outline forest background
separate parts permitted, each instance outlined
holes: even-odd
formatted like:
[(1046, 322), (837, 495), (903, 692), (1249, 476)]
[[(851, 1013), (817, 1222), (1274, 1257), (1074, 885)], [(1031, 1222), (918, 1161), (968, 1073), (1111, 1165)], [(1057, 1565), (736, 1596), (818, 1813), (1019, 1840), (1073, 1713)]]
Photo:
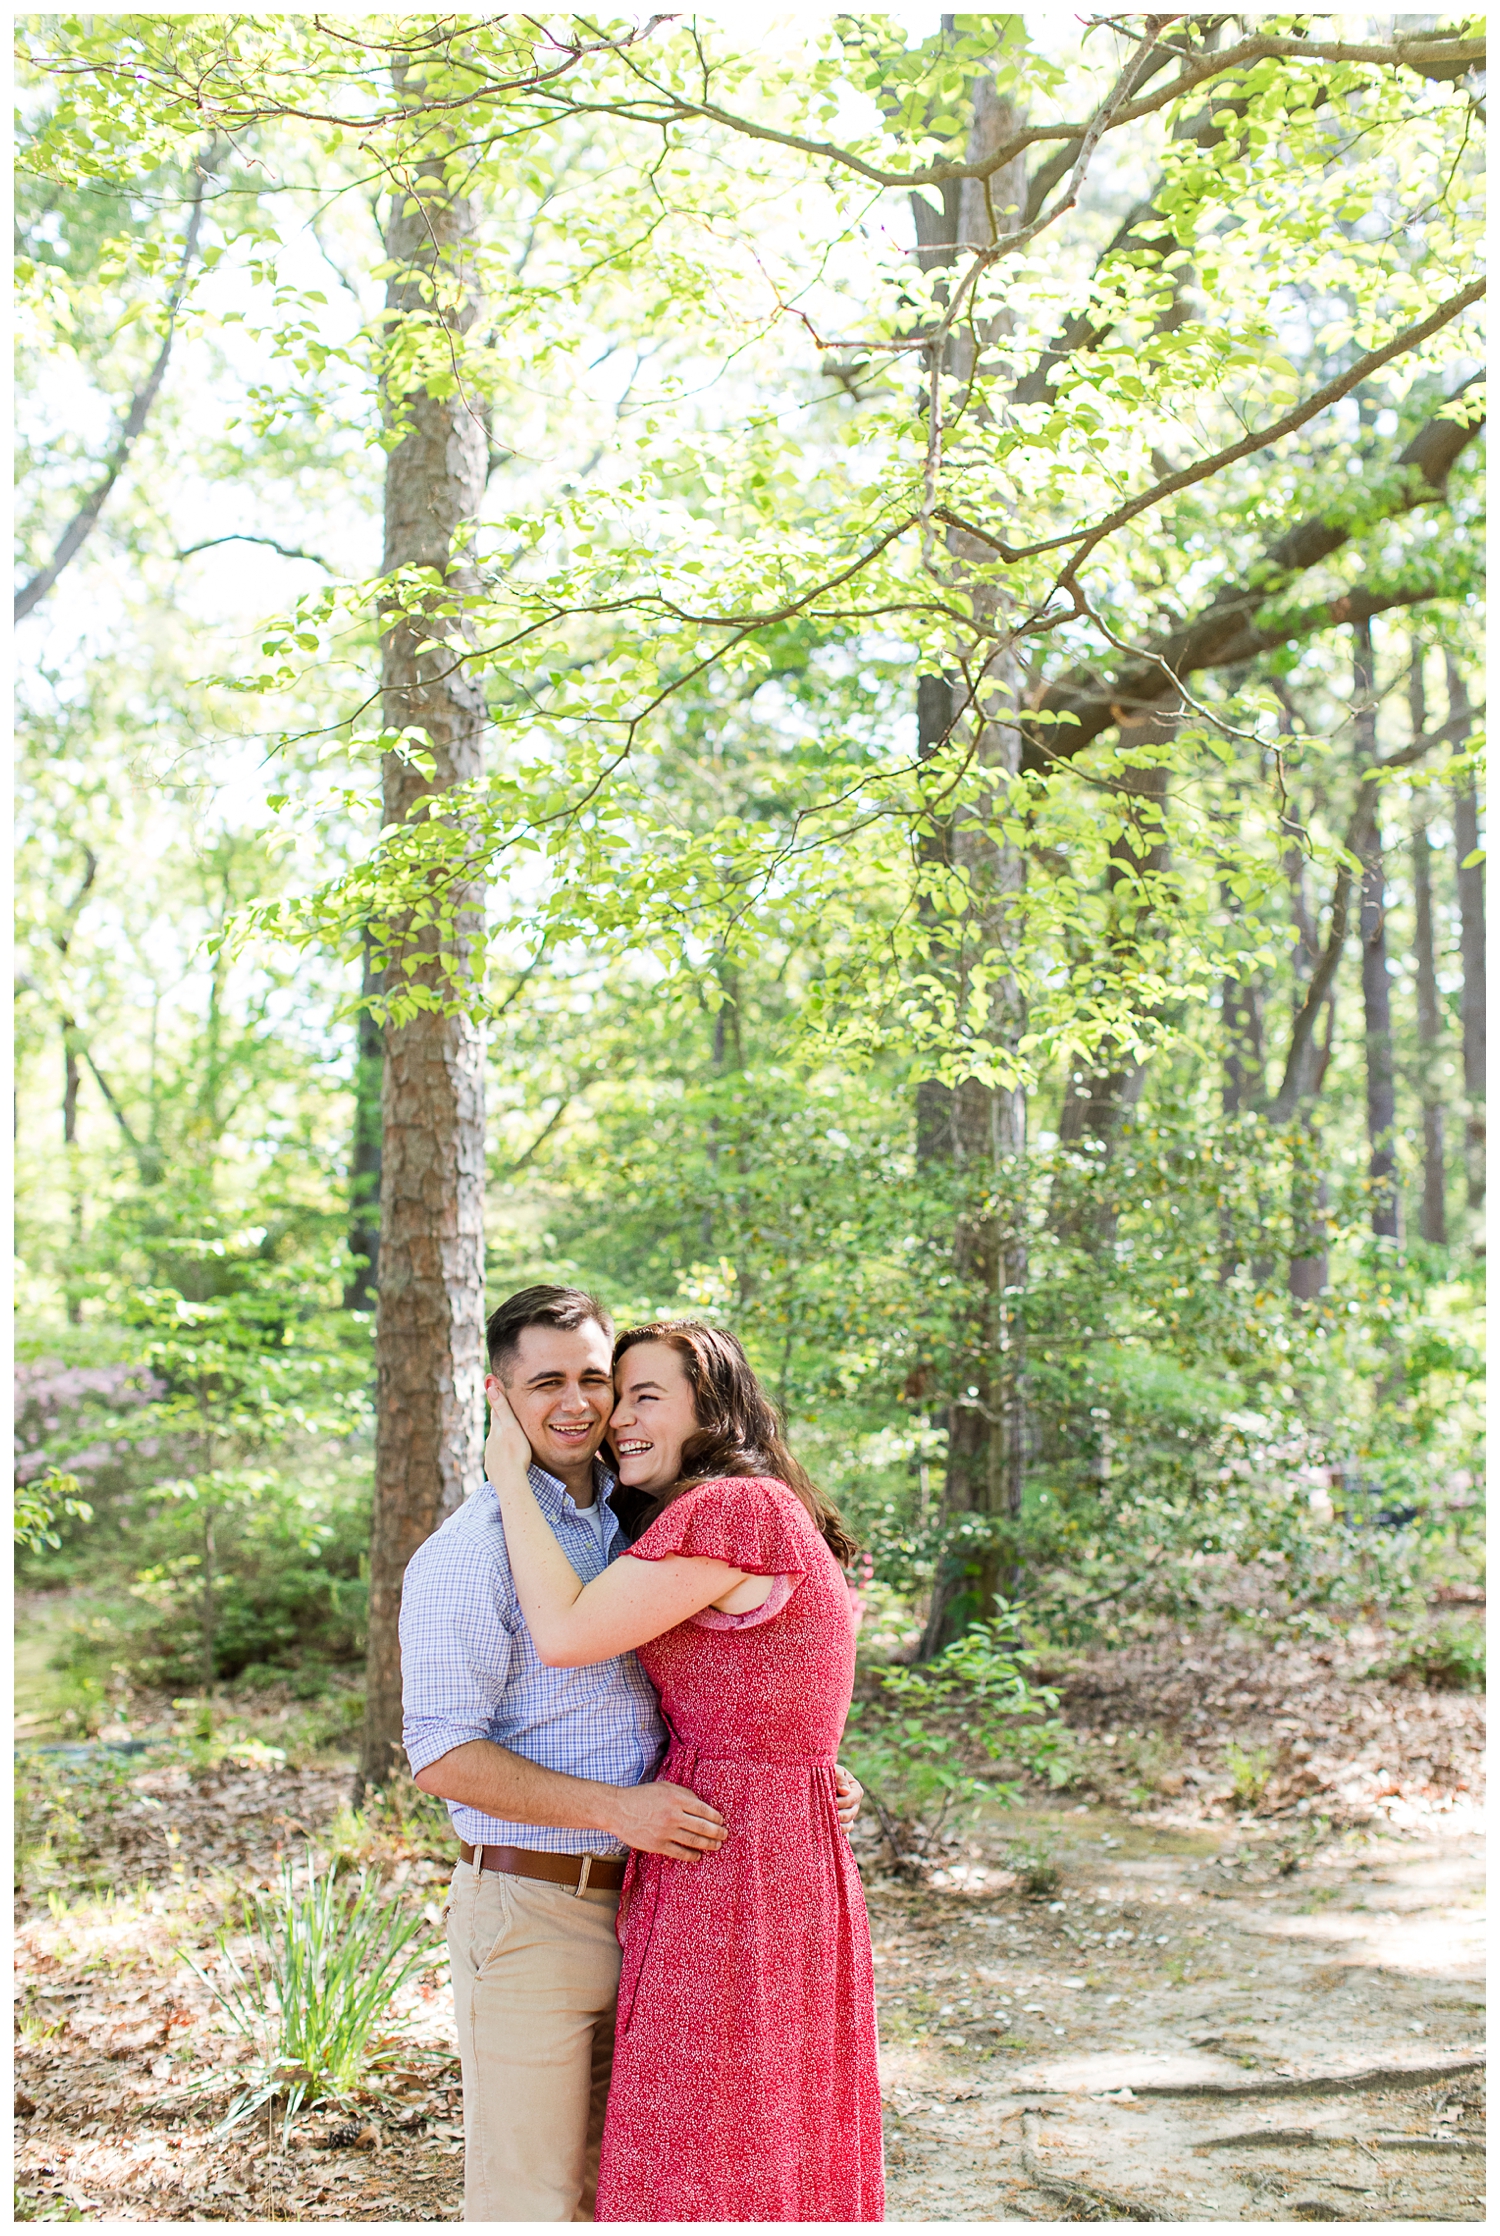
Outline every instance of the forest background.
[(538, 1278), (593, 1286), (621, 1320), (706, 1312), (741, 1333), (809, 1463), (862, 1533), (875, 1655), (1082, 1646), (1217, 1620), (1311, 1640), (1375, 1615), (1435, 1666), (1473, 1654), (1427, 1614), (1434, 1586), (1475, 1579), (1484, 1119), (1478, 31), (1447, 16), (1062, 17), (803, 17), (753, 37), (711, 18), (33, 16), (20, 26), (20, 344), (19, 1514), (38, 1730), (126, 1734), (177, 1703), (303, 1698), (385, 1778), (396, 1729), (392, 1628), (403, 1559), (479, 1477), (482, 1303)]

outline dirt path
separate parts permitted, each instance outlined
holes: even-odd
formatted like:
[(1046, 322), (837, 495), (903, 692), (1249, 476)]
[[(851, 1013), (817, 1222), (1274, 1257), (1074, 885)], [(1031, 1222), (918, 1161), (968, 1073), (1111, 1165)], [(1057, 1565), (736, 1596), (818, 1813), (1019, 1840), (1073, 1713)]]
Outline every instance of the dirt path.
[(1472, 1823), (1428, 1838), (1369, 1831), (1345, 1836), (1296, 1869), (1273, 1832), (1187, 1838), (1102, 1812), (1050, 1812), (1006, 1819), (1004, 1831), (1048, 1838), (1061, 1879), (1049, 1900), (1021, 1900), (972, 1863), (972, 1890), (935, 1895), (871, 1887), (880, 1979), (892, 2221), (1113, 2220), (1482, 2219), (1481, 1847)]

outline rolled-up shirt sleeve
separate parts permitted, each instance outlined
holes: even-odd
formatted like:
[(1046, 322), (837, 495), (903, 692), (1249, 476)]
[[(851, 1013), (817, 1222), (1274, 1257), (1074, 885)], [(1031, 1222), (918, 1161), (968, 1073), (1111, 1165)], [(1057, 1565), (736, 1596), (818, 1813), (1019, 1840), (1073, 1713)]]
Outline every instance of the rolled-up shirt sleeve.
[(455, 1748), (476, 1739), (493, 1739), (514, 1655), (513, 1626), (517, 1618), (506, 1576), (495, 1561), (475, 1556), (475, 1546), (439, 1532), (420, 1546), (405, 1570), (399, 1626), (403, 1695), (403, 1742), (413, 1776)]

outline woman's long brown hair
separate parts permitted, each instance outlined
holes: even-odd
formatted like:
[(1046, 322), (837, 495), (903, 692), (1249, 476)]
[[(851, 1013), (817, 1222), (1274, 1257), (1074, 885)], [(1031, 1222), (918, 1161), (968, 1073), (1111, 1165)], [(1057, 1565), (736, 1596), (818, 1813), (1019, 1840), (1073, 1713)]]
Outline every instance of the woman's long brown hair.
[(612, 1357), (616, 1366), (627, 1351), (646, 1342), (666, 1343), (681, 1357), (691, 1387), (698, 1431), (683, 1444), (680, 1479), (658, 1498), (651, 1519), (698, 1483), (723, 1477), (763, 1477), (782, 1481), (802, 1503), (839, 1564), (848, 1567), (861, 1550), (838, 1512), (787, 1448), (780, 1416), (762, 1390), (739, 1341), (725, 1329), (689, 1321), (664, 1321), (626, 1330), (617, 1338)]

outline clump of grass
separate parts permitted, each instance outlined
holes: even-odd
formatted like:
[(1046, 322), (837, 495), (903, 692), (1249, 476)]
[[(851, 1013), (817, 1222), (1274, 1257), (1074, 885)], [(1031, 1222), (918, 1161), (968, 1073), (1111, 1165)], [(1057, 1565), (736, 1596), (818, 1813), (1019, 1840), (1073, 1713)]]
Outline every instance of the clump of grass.
[(1274, 1750), (1268, 1747), (1257, 1747), (1245, 1750), (1232, 1740), (1226, 1748), (1226, 1765), (1232, 1780), (1235, 1801), (1243, 1808), (1252, 1809), (1264, 1798), (1273, 1773), (1275, 1761)]
[(401, 2045), (380, 2040), (378, 2030), (399, 1990), (439, 1954), (424, 1916), (408, 1911), (362, 1871), (354, 1882), (341, 1881), (336, 1860), (320, 1871), (309, 1850), (305, 1885), (298, 1887), (290, 1860), (283, 1859), (279, 1889), (268, 1898), (255, 1895), (243, 1904), (243, 1924), (251, 1939), (247, 1962), (233, 1952), (227, 1927), (218, 1933), (221, 1979), (212, 1979), (186, 1950), (179, 1952), (254, 2052), (254, 2075), (222, 2124), (226, 2130), (278, 2097), (284, 2099), (283, 2135), (303, 2107), (349, 2095), (369, 2074), (403, 2055)]
[(1050, 1848), (1044, 1843), (1018, 1843), (1010, 1844), (1007, 1853), (1008, 1867), (1015, 1872), (1021, 1893), (1031, 1899), (1042, 1899), (1055, 1893), (1061, 1882), (1061, 1875)]

